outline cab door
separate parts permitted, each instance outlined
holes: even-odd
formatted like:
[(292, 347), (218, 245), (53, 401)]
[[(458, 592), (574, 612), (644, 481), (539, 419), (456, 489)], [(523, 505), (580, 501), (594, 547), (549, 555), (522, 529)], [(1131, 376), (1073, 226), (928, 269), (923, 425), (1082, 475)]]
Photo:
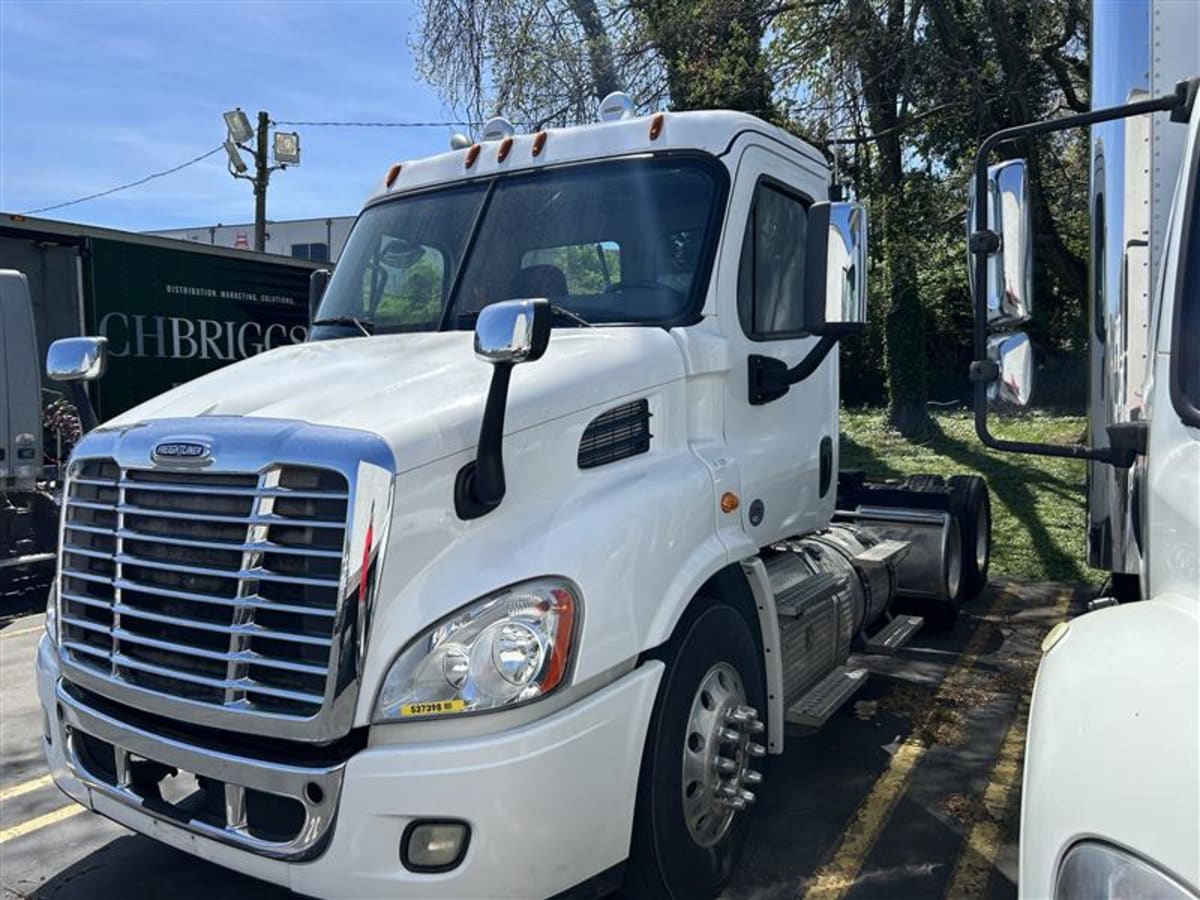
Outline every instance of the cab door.
[(750, 355), (768, 356), (794, 367), (819, 341), (806, 333), (804, 318), (805, 248), (811, 203), (826, 199), (826, 171), (822, 163), (788, 147), (764, 143), (745, 146), (738, 160), (718, 270), (719, 319), (730, 348), (732, 367), (724, 391), (725, 442), (737, 459), (741, 475), (741, 526), (758, 546), (826, 525), (833, 513), (837, 462), (838, 363), (835, 349), (809, 378), (769, 402), (751, 402), (748, 369)]

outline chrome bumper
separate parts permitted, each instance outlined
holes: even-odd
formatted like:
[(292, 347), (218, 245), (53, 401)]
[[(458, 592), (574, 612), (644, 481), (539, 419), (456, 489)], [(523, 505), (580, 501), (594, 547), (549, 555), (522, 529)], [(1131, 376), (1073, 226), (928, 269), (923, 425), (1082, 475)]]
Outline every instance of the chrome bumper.
[[(69, 692), (60, 678), (55, 687), (58, 719), (54, 726), (63, 745), (68, 770), (90, 790), (192, 832), (268, 858), (295, 861), (310, 859), (320, 854), (331, 835), (341, 792), (345, 763), (325, 768), (300, 767), (200, 748), (134, 727), (91, 707)], [(146, 762), (195, 775), (201, 790), (224, 792), (213, 805), (223, 810), (221, 815), (197, 816), (161, 798), (156, 787), (172, 776), (164, 770), (157, 780), (139, 776), (136, 767)], [(265, 836), (254, 820), (254, 800), (265, 795), (273, 802), (297, 802), (303, 810), (303, 823), (292, 836), (281, 840)], [(90, 765), (85, 735), (112, 747), (113, 769), (106, 773), (100, 765)]]

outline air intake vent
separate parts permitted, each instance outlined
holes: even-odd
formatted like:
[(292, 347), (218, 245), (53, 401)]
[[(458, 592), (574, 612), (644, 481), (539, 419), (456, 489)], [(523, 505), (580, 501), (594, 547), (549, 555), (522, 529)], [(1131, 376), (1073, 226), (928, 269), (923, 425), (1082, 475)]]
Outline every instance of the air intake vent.
[(650, 431), (650, 414), (647, 400), (643, 399), (610, 409), (597, 417), (588, 425), (581, 439), (578, 454), (578, 465), (580, 469), (593, 468), (649, 451), (652, 435)]

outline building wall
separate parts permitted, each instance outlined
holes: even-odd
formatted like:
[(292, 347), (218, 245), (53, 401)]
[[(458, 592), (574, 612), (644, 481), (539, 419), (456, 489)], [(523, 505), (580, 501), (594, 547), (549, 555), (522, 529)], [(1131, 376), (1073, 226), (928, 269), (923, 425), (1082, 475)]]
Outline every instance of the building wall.
[[(266, 253), (310, 259), (336, 261), (344, 245), (354, 219), (353, 215), (325, 218), (268, 222)], [(253, 249), (254, 229), (253, 224), (219, 225), (156, 231), (149, 233), (161, 236), (240, 249)]]

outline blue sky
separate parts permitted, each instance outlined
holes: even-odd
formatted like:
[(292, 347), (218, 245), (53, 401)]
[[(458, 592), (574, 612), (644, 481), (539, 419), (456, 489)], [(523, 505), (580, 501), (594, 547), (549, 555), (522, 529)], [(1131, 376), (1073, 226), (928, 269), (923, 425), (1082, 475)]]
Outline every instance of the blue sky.
[[(196, 0), (154, 3), (50, 0), (0, 0), (0, 211), (19, 212), (93, 193), (184, 162), (218, 145), (226, 136), (221, 112), (239, 105), (251, 115), (264, 108), (277, 120), (415, 121), (454, 118), (415, 72), (408, 44), (418, 19), (415, 2), (235, 2)], [(391, 163), (446, 149), (451, 129), (297, 127), (301, 135), (302, 165), (273, 175), (268, 198), (269, 220), (353, 214)], [(229, 177), (223, 152), (172, 175), (126, 191), (45, 214), (59, 219), (136, 230), (252, 221), (253, 201), (250, 183)]]

